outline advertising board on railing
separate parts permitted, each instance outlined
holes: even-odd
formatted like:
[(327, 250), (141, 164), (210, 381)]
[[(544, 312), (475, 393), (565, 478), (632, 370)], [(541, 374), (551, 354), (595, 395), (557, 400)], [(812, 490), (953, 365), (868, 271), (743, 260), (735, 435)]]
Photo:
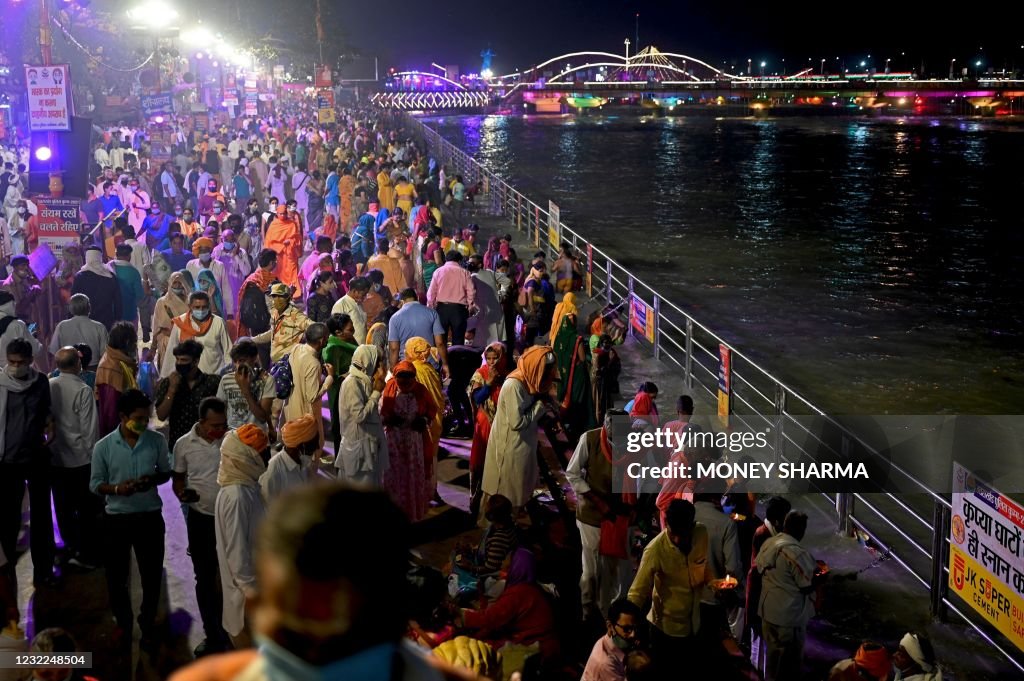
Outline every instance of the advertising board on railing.
[(548, 215), (548, 236), (551, 247), (558, 251), (560, 244), (560, 209), (555, 203), (549, 200)]
[(1024, 650), (1024, 517), (1024, 508), (996, 490), (959, 464), (954, 463), (949, 576), (949, 589), (973, 608), (1020, 649)]
[(630, 320), (632, 328), (649, 342), (654, 344), (655, 336), (655, 323), (653, 307), (649, 306), (645, 301), (635, 294), (631, 294), (630, 303)]
[(731, 410), (731, 384), (732, 364), (731, 359), (732, 353), (730, 348), (722, 342), (719, 346), (719, 354), (720, 356), (718, 384), (718, 416), (723, 427), (728, 427), (728, 421)]

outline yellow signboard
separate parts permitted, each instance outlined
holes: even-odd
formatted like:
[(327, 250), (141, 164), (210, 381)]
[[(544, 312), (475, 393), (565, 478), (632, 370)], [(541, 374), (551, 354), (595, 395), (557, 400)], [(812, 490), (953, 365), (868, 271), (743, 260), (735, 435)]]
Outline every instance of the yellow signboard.
[(331, 108), (322, 108), (318, 110), (318, 123), (323, 124), (336, 122), (335, 109)]
[(558, 206), (549, 200), (549, 209), (548, 236), (551, 247), (557, 251), (560, 246), (560, 210)]
[(949, 589), (988, 621), (1020, 650), (1024, 649), (1024, 544), (1021, 539), (1024, 528), (1024, 508), (1000, 493), (958, 464), (954, 464), (949, 575)]

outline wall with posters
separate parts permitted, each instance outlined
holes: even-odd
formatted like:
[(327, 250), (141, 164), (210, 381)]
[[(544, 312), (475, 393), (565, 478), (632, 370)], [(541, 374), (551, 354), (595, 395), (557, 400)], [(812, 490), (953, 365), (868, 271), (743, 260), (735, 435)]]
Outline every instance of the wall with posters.
[(954, 463), (949, 576), (949, 589), (989, 622), (1019, 649), (1024, 651), (1024, 517), (1024, 507), (999, 492), (959, 464)]

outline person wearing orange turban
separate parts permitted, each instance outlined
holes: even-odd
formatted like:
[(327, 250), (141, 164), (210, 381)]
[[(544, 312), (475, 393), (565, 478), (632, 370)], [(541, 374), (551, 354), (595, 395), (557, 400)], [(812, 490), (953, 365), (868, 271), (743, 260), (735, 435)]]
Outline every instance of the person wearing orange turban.
[(432, 426), (439, 412), (436, 401), (427, 388), (417, 380), (418, 372), (414, 362), (406, 359), (393, 366), (392, 376), (382, 393), (380, 413), (386, 436), (391, 463), (383, 476), (383, 486), (413, 522), (421, 520), (428, 510), (433, 491), (423, 481), (429, 478), (428, 467), (433, 467), (433, 454), (428, 456), (428, 446), (433, 446), (436, 455), (437, 440), (432, 440)]
[(551, 410), (557, 414), (557, 406), (550, 394), (556, 371), (555, 356), (550, 346), (532, 346), (520, 356), (517, 369), (509, 374), (501, 388), (487, 446), (481, 488), (484, 494), (481, 503), (481, 508), (486, 508), (487, 497), (497, 494), (507, 497), (516, 509), (521, 509), (532, 496), (538, 480), (537, 442), (539, 421), (546, 411)]
[(441, 435), (443, 414), (445, 406), (445, 398), (440, 377), (437, 371), (428, 361), (432, 355), (432, 345), (423, 337), (413, 337), (407, 341), (405, 349), (405, 358), (415, 366), (416, 381), (426, 389), (435, 406), (435, 413), (431, 418), (424, 442), (424, 455), (427, 467), (426, 483), (430, 498), (438, 500), (437, 490), (436, 461)]
[(281, 438), (285, 448), (273, 455), (268, 463), (266, 472), (260, 477), (260, 486), (264, 501), (269, 504), (287, 489), (309, 482), (316, 473), (320, 449), (320, 423), (317, 416), (309, 414), (288, 421), (281, 429)]
[(854, 657), (843, 660), (835, 664), (829, 673), (828, 681), (862, 681), (869, 679), (880, 681), (885, 681), (889, 676), (893, 666), (892, 659), (888, 651), (883, 645), (865, 640), (858, 649)]
[(276, 218), (268, 226), (264, 240), (264, 246), (275, 251), (278, 255), (277, 276), (282, 282), (292, 287), (294, 292), (293, 297), (301, 297), (301, 288), (299, 284), (299, 260), (303, 251), (303, 239), (298, 223), (289, 217), (286, 206), (278, 205)]

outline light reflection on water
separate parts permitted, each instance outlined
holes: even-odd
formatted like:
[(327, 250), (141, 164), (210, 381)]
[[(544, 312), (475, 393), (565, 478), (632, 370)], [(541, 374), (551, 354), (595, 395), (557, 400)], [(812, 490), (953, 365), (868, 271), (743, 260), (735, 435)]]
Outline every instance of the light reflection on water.
[(956, 412), (1019, 413), (1024, 405), (1024, 306), (1020, 298), (1024, 261), (1020, 204), (1024, 183), (1019, 164), (1024, 148), (1022, 129), (983, 122), (939, 119), (685, 119), (589, 115), (585, 117), (449, 117), (430, 120), (448, 137), (480, 158), (535, 200), (558, 202), (564, 221), (610, 251), (618, 260), (821, 405), (835, 412), (911, 413)]

